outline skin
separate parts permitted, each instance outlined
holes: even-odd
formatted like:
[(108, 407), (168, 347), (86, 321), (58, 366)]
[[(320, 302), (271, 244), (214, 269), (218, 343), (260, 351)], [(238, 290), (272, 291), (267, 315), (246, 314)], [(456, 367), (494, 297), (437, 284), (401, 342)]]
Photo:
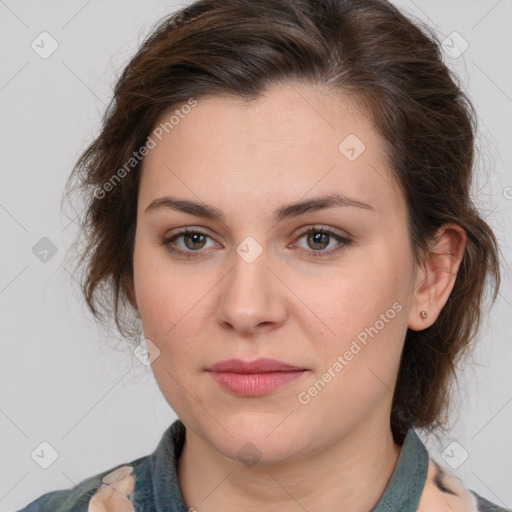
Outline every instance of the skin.
[[(160, 351), (151, 368), (167, 402), (187, 427), (186, 443), (178, 465), (179, 483), (187, 506), (201, 511), (256, 511), (337, 510), (368, 511), (375, 505), (389, 481), (401, 449), (394, 444), (389, 424), (392, 396), (407, 328), (422, 330), (434, 322), (452, 290), (465, 245), (464, 231), (452, 224), (441, 227), (435, 255), (426, 256), (415, 268), (407, 230), (407, 205), (393, 177), (382, 140), (367, 117), (349, 100), (327, 94), (314, 86), (280, 85), (268, 90), (264, 97), (247, 104), (232, 96), (205, 96), (146, 156), (140, 184), (134, 255), (133, 291), (146, 336)], [(302, 376), (262, 397), (238, 397), (223, 390), (205, 369), (213, 363), (233, 357), (248, 360), (269, 356), (308, 370)], [(299, 403), (298, 394), (309, 389), (365, 329), (374, 325), (396, 303), (402, 307), (367, 343), (308, 404)], [(333, 193), (340, 193), (370, 205), (371, 209), (346, 206), (307, 212), (275, 223), (271, 212), (284, 205)], [(224, 222), (163, 208), (144, 213), (153, 200), (168, 195), (205, 203), (223, 211)], [(198, 240), (183, 236), (173, 242), (175, 248), (202, 254), (196, 260), (170, 253), (163, 242), (184, 227), (194, 227), (207, 236)], [(299, 233), (299, 228), (320, 226), (352, 241), (338, 252), (331, 251), (342, 244), (331, 236), (323, 240)], [(356, 134), (367, 148), (352, 162), (337, 147), (350, 134)], [(235, 251), (247, 236), (253, 237), (263, 252), (250, 264)], [(236, 454), (248, 441), (257, 448), (257, 464), (249, 466)], [(324, 256), (309, 256), (322, 251)]]

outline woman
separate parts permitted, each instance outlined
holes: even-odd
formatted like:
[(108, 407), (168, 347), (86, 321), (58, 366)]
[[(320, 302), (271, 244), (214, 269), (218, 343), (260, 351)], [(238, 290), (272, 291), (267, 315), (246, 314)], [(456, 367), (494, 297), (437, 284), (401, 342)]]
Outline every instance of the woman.
[(101, 134), (82, 155), (72, 176), (89, 203), (82, 235), (88, 244), (79, 263), (86, 265), (82, 291), (93, 314), (102, 319), (111, 305), (120, 332), (138, 344), (137, 327), (143, 327), (145, 342), (134, 351), (151, 366), (160, 389), (179, 419), (168, 428), (154, 453), (95, 475), (72, 489), (49, 492), (27, 506), (24, 511), (212, 511), (251, 510), (450, 511), (505, 510), (470, 490), (427, 452), (414, 427), (432, 431), (444, 426), (455, 361), (466, 352), (478, 326), (487, 277), (494, 279), (494, 299), (499, 287), (499, 253), (495, 237), (470, 200), (475, 126), (472, 107), (443, 62), (435, 34), (412, 23), (384, 0), (265, 0), (260, 2), (200, 0), (162, 21), (129, 63), (116, 86)]

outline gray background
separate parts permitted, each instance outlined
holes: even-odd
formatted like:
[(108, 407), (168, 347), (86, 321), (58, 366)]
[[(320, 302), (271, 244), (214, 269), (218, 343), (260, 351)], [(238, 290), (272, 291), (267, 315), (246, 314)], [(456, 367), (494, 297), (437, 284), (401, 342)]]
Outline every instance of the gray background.
[[(59, 209), (63, 186), (79, 154), (99, 131), (101, 114), (111, 96), (113, 82), (157, 19), (179, 6), (178, 2), (97, 0), (60, 2), (0, 0), (0, 140), (2, 149), (0, 199), (0, 310), (2, 330), (0, 369), (0, 511), (16, 510), (45, 492), (73, 486), (85, 478), (118, 464), (152, 453), (164, 430), (177, 417), (162, 397), (149, 368), (137, 363), (122, 344), (114, 351), (115, 338), (99, 330), (86, 309), (64, 257), (76, 233), (75, 212)], [(512, 4), (510, 0), (437, 1), (404, 0), (395, 3), (435, 28), (442, 39), (457, 31), (470, 45), (460, 57), (446, 56), (446, 62), (457, 71), (480, 116), (478, 173), (474, 191), (478, 205), (498, 236), (505, 261), (511, 260), (512, 176), (512, 146), (510, 142), (512, 106), (511, 36)], [(449, 457), (459, 460), (455, 473), (472, 489), (499, 504), (512, 507), (512, 379), (510, 375), (512, 352), (508, 322), (512, 314), (512, 287), (509, 267), (504, 268), (503, 285), (495, 307), (485, 317), (474, 356), (459, 374), (463, 392), (455, 404), (451, 433), (439, 439), (424, 437), (433, 456), (442, 462)], [(58, 452), (58, 459), (44, 470), (30, 456), (44, 440)], [(60, 46), (45, 60), (30, 45), (44, 31), (48, 31)], [(43, 262), (32, 250), (46, 236), (58, 249)]]

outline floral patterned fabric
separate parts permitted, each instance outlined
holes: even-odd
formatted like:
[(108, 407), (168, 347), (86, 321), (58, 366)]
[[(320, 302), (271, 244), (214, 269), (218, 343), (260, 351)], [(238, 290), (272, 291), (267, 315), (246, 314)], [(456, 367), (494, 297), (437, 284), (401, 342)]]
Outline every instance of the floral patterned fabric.
[[(43, 495), (17, 512), (190, 512), (196, 509), (188, 509), (184, 502), (177, 480), (176, 465), (184, 443), (186, 428), (178, 418), (165, 432), (159, 444), (152, 454), (115, 467), (85, 480), (72, 489), (53, 491)], [(386, 489), (371, 512), (512, 512), (493, 503), (465, 487), (461, 481), (450, 471), (431, 458), (415, 431), (411, 429), (407, 434), (396, 466)]]

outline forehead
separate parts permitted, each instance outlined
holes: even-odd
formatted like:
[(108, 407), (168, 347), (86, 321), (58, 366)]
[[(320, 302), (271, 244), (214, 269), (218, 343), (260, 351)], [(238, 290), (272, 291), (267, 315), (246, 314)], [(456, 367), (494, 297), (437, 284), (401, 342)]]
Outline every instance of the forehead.
[[(377, 211), (399, 205), (401, 196), (398, 186), (393, 180), (383, 140), (373, 127), (371, 120), (352, 100), (324, 92), (317, 88), (294, 85), (282, 85), (268, 90), (262, 98), (248, 102), (233, 96), (211, 96), (198, 98), (196, 106), (183, 112), (154, 140), (156, 144), (145, 157), (140, 187), (140, 201), (146, 204), (157, 196), (167, 193), (201, 200), (210, 204), (223, 205), (227, 209), (236, 202), (257, 201), (262, 206), (295, 201), (305, 196), (339, 192), (371, 204)], [(163, 115), (157, 126), (165, 122), (176, 109)]]

